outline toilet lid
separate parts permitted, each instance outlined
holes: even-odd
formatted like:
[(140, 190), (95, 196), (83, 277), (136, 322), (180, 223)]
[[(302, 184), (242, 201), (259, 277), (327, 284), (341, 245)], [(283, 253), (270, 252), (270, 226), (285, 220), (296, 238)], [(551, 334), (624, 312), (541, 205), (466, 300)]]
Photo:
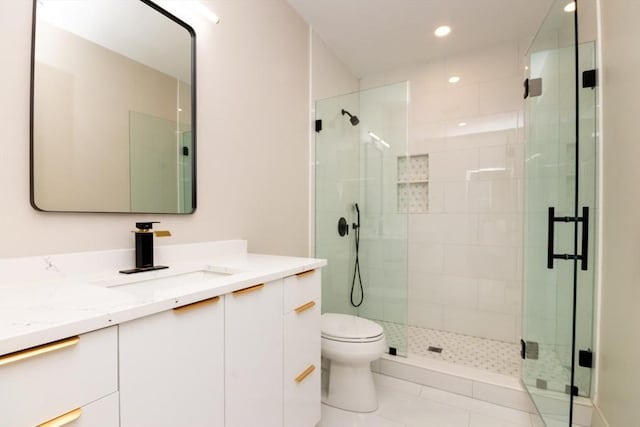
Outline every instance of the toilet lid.
[(366, 319), (351, 315), (332, 313), (326, 313), (322, 315), (322, 336), (329, 338), (333, 338), (339, 340), (352, 340), (357, 341), (365, 339), (374, 339), (383, 336), (383, 328), (375, 322)]

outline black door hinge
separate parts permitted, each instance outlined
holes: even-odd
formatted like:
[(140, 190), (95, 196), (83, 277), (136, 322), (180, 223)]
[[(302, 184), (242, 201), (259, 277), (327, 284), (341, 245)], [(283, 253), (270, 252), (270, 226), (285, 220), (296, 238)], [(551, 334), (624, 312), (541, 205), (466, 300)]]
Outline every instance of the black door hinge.
[(585, 88), (595, 88), (597, 85), (597, 70), (595, 69), (590, 69), (592, 70), (587, 70), (582, 73), (582, 87)]
[(588, 349), (586, 350), (579, 350), (579, 356), (578, 360), (579, 364), (580, 367), (593, 368), (593, 355), (592, 350)]
[(322, 130), (322, 120), (320, 119), (316, 120), (315, 121), (315, 132), (318, 133)]

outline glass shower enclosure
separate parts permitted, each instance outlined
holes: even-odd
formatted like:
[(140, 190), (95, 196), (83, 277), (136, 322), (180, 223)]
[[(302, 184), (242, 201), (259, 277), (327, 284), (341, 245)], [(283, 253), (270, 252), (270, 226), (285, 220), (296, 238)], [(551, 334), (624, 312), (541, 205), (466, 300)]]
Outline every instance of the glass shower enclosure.
[[(323, 270), (322, 285), (322, 311), (355, 315), (375, 321), (384, 328), (390, 354), (407, 355), (407, 250), (408, 211), (404, 195), (407, 191), (403, 182), (399, 180), (399, 171), (406, 160), (408, 147), (408, 82), (403, 82), (316, 101), (315, 109), (316, 122), (315, 145), (315, 257), (328, 259), (328, 266)], [(339, 231), (339, 220), (344, 217), (342, 235)]]
[(526, 141), (524, 281), (525, 285), (523, 319), (523, 381), (546, 426), (569, 426), (576, 421), (575, 404), (581, 396), (590, 396), (592, 355), (596, 205), (596, 130), (595, 49), (593, 42), (578, 43), (577, 12), (567, 8), (567, 1), (556, 1), (528, 52), (528, 78), (525, 88)]

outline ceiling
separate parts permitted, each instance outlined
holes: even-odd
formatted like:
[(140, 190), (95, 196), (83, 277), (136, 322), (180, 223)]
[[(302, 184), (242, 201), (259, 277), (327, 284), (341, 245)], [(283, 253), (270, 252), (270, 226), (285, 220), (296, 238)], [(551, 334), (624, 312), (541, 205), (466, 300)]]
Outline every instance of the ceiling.
[[(386, 70), (410, 66), (439, 58), (494, 45), (509, 40), (532, 39), (554, 0), (287, 0), (351, 70), (358, 77)], [(452, 28), (452, 34), (440, 40), (432, 34), (436, 27), (447, 24)]]

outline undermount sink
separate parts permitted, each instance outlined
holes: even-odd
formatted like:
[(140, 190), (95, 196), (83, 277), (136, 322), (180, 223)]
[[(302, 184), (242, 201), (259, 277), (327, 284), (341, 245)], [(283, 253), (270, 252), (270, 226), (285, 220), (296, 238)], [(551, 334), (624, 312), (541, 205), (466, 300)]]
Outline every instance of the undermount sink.
[(147, 287), (147, 286), (159, 289), (178, 286), (193, 283), (213, 280), (217, 280), (231, 276), (240, 272), (221, 267), (207, 266), (202, 268), (191, 271), (183, 272), (172, 272), (170, 269), (166, 270), (159, 270), (120, 277), (112, 279), (93, 281), (92, 284), (98, 285), (110, 288), (120, 288), (126, 286)]

